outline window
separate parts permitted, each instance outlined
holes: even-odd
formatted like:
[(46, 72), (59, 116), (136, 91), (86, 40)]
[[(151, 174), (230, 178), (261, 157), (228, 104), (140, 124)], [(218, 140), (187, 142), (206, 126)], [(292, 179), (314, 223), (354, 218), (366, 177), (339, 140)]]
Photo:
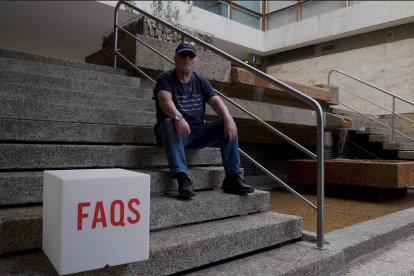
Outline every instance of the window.
[(346, 2), (342, 0), (340, 1), (326, 1), (316, 0), (314, 1), (310, 1), (303, 4), (300, 8), (300, 16), (301, 20), (304, 19), (315, 16), (334, 10), (344, 7), (345, 7)]
[(232, 19), (238, 22), (249, 26), (254, 28), (261, 29), (261, 17), (245, 12), (236, 8), (233, 8), (232, 11)]
[(286, 8), (290, 6), (294, 6), (298, 3), (297, 2), (296, 0), (292, 1), (267, 1), (266, 12), (269, 13)]
[(224, 17), (228, 17), (228, 4), (224, 3), (221, 1), (193, 1), (193, 5), (195, 6), (214, 13), (220, 15)]
[(279, 12), (274, 13), (268, 16), (267, 17), (267, 29), (272, 29), (280, 27), (297, 21), (297, 16), (296, 7), (291, 7), (291, 8), (283, 10)]
[(262, 13), (262, 1), (257, 1), (259, 0), (253, 1), (241, 1), (235, 0), (231, 2), (241, 6), (259, 13)]

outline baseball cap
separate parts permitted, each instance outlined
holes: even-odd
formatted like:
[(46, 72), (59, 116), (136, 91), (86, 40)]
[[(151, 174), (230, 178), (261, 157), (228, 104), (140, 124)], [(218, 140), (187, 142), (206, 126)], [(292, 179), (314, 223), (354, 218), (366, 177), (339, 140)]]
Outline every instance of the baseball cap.
[(194, 54), (195, 55), (197, 54), (195, 49), (191, 44), (187, 43), (182, 43), (176, 48), (175, 53), (178, 54), (182, 52), (190, 52)]

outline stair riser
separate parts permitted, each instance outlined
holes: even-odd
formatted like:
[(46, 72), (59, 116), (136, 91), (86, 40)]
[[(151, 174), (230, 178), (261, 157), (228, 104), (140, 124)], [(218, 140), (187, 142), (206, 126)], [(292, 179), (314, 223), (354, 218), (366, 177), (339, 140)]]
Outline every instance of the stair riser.
[[(158, 147), (113, 146), (79, 145), (34, 145), (12, 144), (1, 144), (0, 147), (0, 170), (21, 169), (39, 169), (88, 168), (111, 167), (135, 168), (150, 167), (167, 166), (167, 162), (163, 149)], [(201, 150), (186, 150), (187, 162), (190, 165), (217, 165), (221, 164), (221, 157), (219, 149), (209, 148)]]
[(402, 159), (413, 160), (414, 160), (414, 151), (399, 151), (398, 154), (398, 158)]
[(105, 124), (113, 124), (150, 127), (155, 125), (156, 122), (155, 113), (151, 112), (135, 112), (119, 110), (111, 110), (100, 108), (78, 107), (72, 107), (55, 105), (32, 102), (27, 103), (18, 101), (2, 101), (0, 104), (0, 117), (10, 119), (38, 120), (82, 123)]
[(73, 80), (62, 78), (58, 78), (46, 76), (34, 76), (26, 73), (10, 71), (0, 71), (0, 83), (6, 84), (10, 87), (24, 83), (24, 84), (29, 86), (44, 87), (56, 89), (72, 90), (113, 95), (117, 95), (131, 97), (152, 97), (152, 95), (146, 96), (142, 89), (132, 88), (127, 86), (108, 84), (89, 81)]
[[(0, 173), (0, 206), (20, 204), (37, 203), (41, 203), (43, 195), (43, 172), (39, 171), (37, 172), (16, 172)], [(219, 189), (225, 176), (223, 168), (195, 168), (190, 170), (189, 177), (192, 179), (194, 190), (210, 189)], [(168, 170), (149, 171), (147, 170), (140, 170), (138, 171), (150, 175), (151, 182), (150, 187), (151, 194), (170, 192), (174, 195), (178, 189), (176, 181), (171, 178)]]
[(47, 104), (84, 107), (99, 108), (103, 108), (115, 110), (119, 110), (136, 112), (143, 111), (155, 112), (155, 102), (150, 99), (146, 99), (127, 97), (115, 96), (106, 94), (90, 93), (86, 93), (78, 91), (73, 91), (57, 89), (34, 87), (17, 85), (13, 88), (8, 87), (3, 89), (1, 84), (0, 87), (0, 100), (5, 101), (9, 100), (23, 102), (35, 102)]
[(57, 65), (41, 63), (32, 61), (22, 60), (12, 58), (0, 57), (0, 71), (8, 70), (26, 73), (35, 76), (45, 76), (75, 80), (90, 81), (101, 83), (105, 83), (128, 86), (135, 88), (139, 88), (140, 84), (139, 78), (136, 78), (113, 74), (102, 72), (97, 72), (85, 69), (68, 67)]
[[(190, 202), (186, 201), (181, 201), (174, 197), (157, 196), (151, 199), (150, 224), (150, 229), (152, 230), (186, 224), (212, 220), (216, 219), (266, 211), (269, 207), (269, 194), (265, 192), (257, 192), (244, 197), (228, 195), (220, 192), (206, 192), (198, 194), (198, 197)], [(23, 209), (11, 209), (3, 211), (3, 220), (0, 219), (0, 254), (32, 249), (41, 248), (42, 236), (42, 207), (31, 207)], [(9, 214), (4, 215), (5, 211)]]
[(156, 144), (156, 141), (152, 126), (148, 127), (113, 125), (104, 125), (81, 123), (62, 122), (40, 121), (28, 120), (0, 119), (0, 141), (59, 142), (99, 143), (122, 144)]

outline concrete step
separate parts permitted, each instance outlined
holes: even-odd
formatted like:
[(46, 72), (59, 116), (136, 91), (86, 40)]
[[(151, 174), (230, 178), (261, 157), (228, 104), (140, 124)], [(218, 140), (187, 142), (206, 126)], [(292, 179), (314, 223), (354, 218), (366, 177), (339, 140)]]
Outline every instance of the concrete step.
[(338, 268), (342, 267), (344, 260), (344, 252), (335, 249), (321, 250), (317, 248), (314, 242), (304, 241), (291, 244), (278, 248), (228, 262), (187, 274), (190, 276), (209, 276), (224, 275), (228, 276), (251, 275), (264, 275), (273, 276), (280, 275), (299, 276), (343, 275), (338, 273)]
[[(355, 133), (364, 134), (368, 134), (383, 135), (384, 137), (384, 141), (386, 141), (391, 142), (392, 138), (391, 130), (384, 127), (366, 127), (364, 131), (358, 131)], [(399, 142), (403, 143), (408, 142), (413, 142), (413, 141), (406, 137), (400, 134), (396, 133), (394, 135), (394, 141), (399, 143)], [(397, 129), (397, 130), (401, 132), (401, 130)]]
[(148, 111), (155, 112), (155, 101), (150, 99), (142, 98), (130, 97), (87, 92), (72, 90), (61, 89), (42, 87), (35, 87), (22, 84), (15, 84), (13, 87), (2, 84), (0, 86), (0, 100), (5, 101), (9, 100), (14, 101), (24, 101), (58, 105), (73, 106), (79, 106), (97, 108), (103, 108), (119, 110), (140, 111)]
[(112, 124), (150, 127), (156, 124), (155, 112), (144, 112), (121, 110), (102, 108), (75, 106), (70, 106), (58, 105), (36, 102), (30, 102), (5, 100), (0, 102), (0, 118), (10, 119), (38, 120), (82, 123), (105, 124)]
[[(136, 169), (150, 167), (168, 166), (163, 149), (156, 146), (134, 146), (124, 145), (120, 146), (106, 145), (68, 145), (46, 144), (0, 144), (0, 170), (46, 169), (81, 168), (90, 168), (111, 167), (132, 168)], [(199, 150), (186, 150), (187, 163), (194, 166), (199, 165), (217, 165), (221, 164), (221, 158), (220, 149), (216, 148), (207, 148)]]
[[(88, 272), (82, 275), (165, 275), (183, 271), (243, 254), (302, 237), (302, 222), (301, 218), (269, 212), (259, 214), (230, 218), (224, 220), (214, 221), (182, 227), (153, 232), (150, 233), (150, 260)], [(55, 270), (42, 252), (0, 258), (0, 274), (5, 275), (13, 274), (26, 275), (56, 275)]]
[[(0, 172), (0, 206), (34, 203), (41, 203), (43, 194), (43, 171), (20, 171), (18, 172)], [(195, 190), (212, 189), (219, 190), (225, 175), (223, 167), (194, 167), (190, 169), (189, 176), (192, 180), (193, 184)], [(176, 194), (178, 187), (176, 181), (171, 178), (168, 169), (152, 170), (136, 170), (151, 176), (151, 186), (150, 190), (152, 194), (168, 193), (172, 195)]]
[(399, 159), (403, 159), (414, 160), (414, 151), (399, 151), (398, 153), (398, 157)]
[(386, 140), (386, 139), (385, 135), (381, 135), (373, 134), (374, 135), (369, 135), (369, 141), (372, 142), (385, 142)]
[(27, 73), (36, 76), (46, 76), (76, 80), (89, 81), (127, 86), (135, 88), (140, 88), (140, 80), (139, 78), (98, 71), (81, 68), (75, 68), (59, 65), (34, 61), (4, 57), (0, 57), (0, 71), (9, 70)]
[(410, 151), (414, 151), (414, 143), (384, 143), (383, 145), (383, 149), (386, 150), (395, 150)]
[[(257, 191), (246, 196), (240, 196), (228, 194), (220, 191), (201, 191), (191, 200), (179, 200), (174, 196), (165, 196), (155, 195), (151, 196), (150, 205), (150, 230), (156, 230), (181, 225), (213, 220), (217, 219), (266, 211), (269, 207), (269, 192)], [(41, 247), (42, 236), (42, 207), (28, 207), (4, 209), (0, 209), (0, 254), (32, 249)]]
[(101, 124), (63, 122), (30, 120), (6, 119), (0, 119), (0, 141), (21, 141), (40, 142), (87, 143), (132, 144), (156, 144), (156, 141), (152, 126), (147, 127)]
[(83, 69), (95, 71), (115, 74), (127, 76), (129, 75), (128, 71), (124, 69), (116, 69), (112, 67), (103, 66), (86, 63), (82, 63), (78, 62), (70, 61), (49, 57), (38, 55), (21, 52), (14, 51), (10, 50), (0, 49), (0, 57), (11, 58), (17, 59), (34, 62), (39, 62), (43, 64), (49, 64), (63, 66), (73, 68)]
[(81, 91), (86, 92), (125, 96), (132, 97), (152, 97), (152, 92), (128, 86), (103, 83), (92, 81), (88, 81), (68, 79), (63, 77), (61, 78), (49, 76), (35, 76), (35, 75), (18, 71), (4, 70), (0, 70), (0, 83), (12, 87), (18, 84), (24, 84), (28, 86), (32, 86), (52, 88), (60, 89)]

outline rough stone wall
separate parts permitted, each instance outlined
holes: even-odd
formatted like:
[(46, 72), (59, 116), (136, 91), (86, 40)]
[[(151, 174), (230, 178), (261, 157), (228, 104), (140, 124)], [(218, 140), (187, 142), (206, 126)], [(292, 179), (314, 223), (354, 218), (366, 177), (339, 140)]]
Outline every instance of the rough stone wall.
[[(144, 16), (143, 16), (123, 27), (127, 30), (133, 34), (137, 34), (142, 35), (162, 41), (176, 44), (182, 41), (182, 35), (176, 32), (158, 22)], [(196, 37), (210, 44), (212, 43), (212, 39), (213, 35), (200, 32), (186, 28), (182, 28), (187, 32)], [(103, 48), (113, 45), (113, 32), (111, 34), (103, 38)], [(128, 35), (120, 29), (119, 34), (119, 39), (123, 39)], [(199, 50), (209, 51), (205, 47), (196, 44), (195, 47)]]

